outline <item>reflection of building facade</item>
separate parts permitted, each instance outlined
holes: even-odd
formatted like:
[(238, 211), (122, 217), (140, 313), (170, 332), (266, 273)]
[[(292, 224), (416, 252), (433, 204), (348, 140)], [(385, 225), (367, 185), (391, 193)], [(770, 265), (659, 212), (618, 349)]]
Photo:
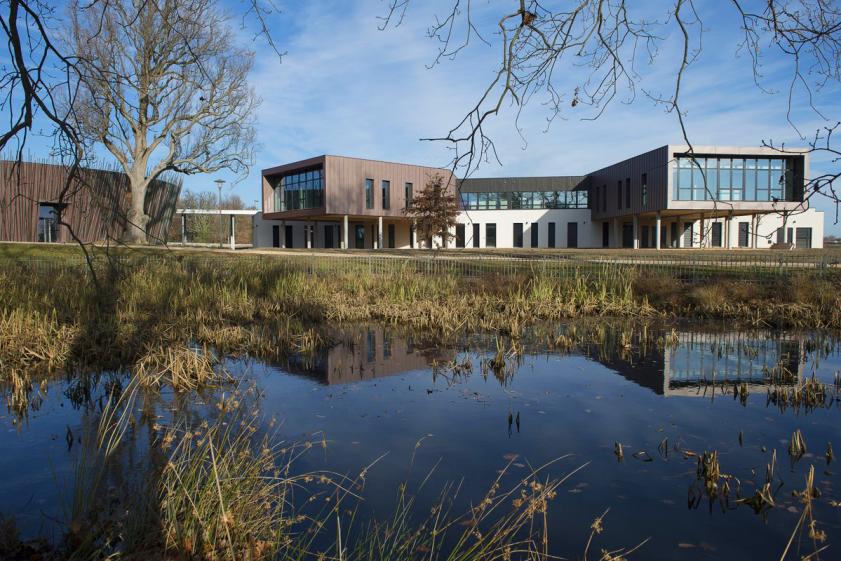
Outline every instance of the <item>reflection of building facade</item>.
[(474, 178), (459, 181), (446, 169), (335, 156), (322, 156), (262, 170), (263, 212), (254, 218), (255, 246), (314, 248), (413, 248), (419, 246), (411, 221), (403, 212), (432, 176), (440, 175), (449, 188), (458, 191), (462, 210), (453, 233), (456, 248), (572, 248), (576, 247), (681, 248), (767, 248), (774, 244), (792, 244), (799, 248), (823, 247), (823, 213), (809, 209), (805, 190), (809, 179), (808, 154), (794, 150), (783, 153), (769, 148), (697, 146), (690, 158), (687, 145), (668, 145), (581, 176)]
[(368, 327), (360, 330), (351, 337), (324, 351), (315, 358), (299, 357), (292, 359), (289, 369), (294, 373), (316, 378), (329, 385), (358, 382), (420, 370), (428, 369), (434, 361), (450, 360), (454, 354), (446, 350), (438, 349), (431, 353), (416, 348), (411, 337), (404, 338), (394, 335), (390, 330), (374, 327)]
[(665, 349), (652, 347), (641, 353), (632, 350), (599, 357), (599, 361), (628, 379), (659, 394), (669, 396), (688, 396), (703, 395), (704, 388), (711, 388), (717, 385), (747, 384), (748, 388), (767, 385), (767, 372), (778, 366), (784, 367), (799, 379), (803, 377), (803, 343), (799, 339), (730, 332), (718, 333), (679, 332), (676, 341), (669, 344)]

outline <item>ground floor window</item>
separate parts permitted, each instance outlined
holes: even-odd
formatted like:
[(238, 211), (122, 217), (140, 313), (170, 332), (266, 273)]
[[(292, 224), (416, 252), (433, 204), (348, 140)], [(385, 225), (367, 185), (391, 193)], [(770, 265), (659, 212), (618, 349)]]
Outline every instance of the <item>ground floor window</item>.
[(465, 224), (456, 224), (456, 248), (465, 248)]
[(623, 223), (622, 228), (622, 246), (625, 248), (633, 248), (634, 242), (633, 244), (634, 231), (633, 224)]
[(535, 248), (539, 247), (539, 224), (536, 222), (532, 224), (530, 229), (531, 235), (531, 247)]
[(644, 248), (649, 248), (649, 237), (650, 235), (649, 226), (643, 224), (642, 228), (641, 247)]
[(334, 247), (334, 225), (324, 225), (324, 247), (329, 249)]
[(280, 225), (272, 225), (272, 247), (279, 248), (280, 246)]
[(59, 234), (58, 227), (60, 218), (59, 215), (59, 210), (57, 206), (47, 203), (39, 203), (39, 210), (37, 228), (37, 238), (39, 242), (58, 242)]
[(290, 225), (286, 225), (284, 232), (284, 248), (290, 248), (294, 247), (293, 238), (293, 227)]
[(749, 223), (745, 222), (740, 222), (738, 225), (738, 243), (739, 247), (749, 247)]
[(577, 222), (569, 222), (567, 225), (567, 247), (572, 248), (578, 248), (578, 226)]
[(496, 223), (487, 223), (486, 226), (486, 239), (485, 246), (487, 247), (496, 248)]
[(523, 223), (513, 223), (513, 247), (519, 248), (523, 248)]
[(683, 228), (684, 228), (683, 233), (684, 238), (683, 243), (684, 247), (692, 247), (693, 243), (693, 223), (684, 223)]
[(549, 222), (548, 225), (547, 245), (551, 248), (556, 248), (556, 226), (554, 222)]
[(409, 242), (410, 248), (414, 248), (415, 229), (414, 225), (410, 225), (409, 228)]
[(610, 246), (610, 223), (606, 221), (602, 223), (602, 247), (607, 248)]
[(480, 224), (473, 224), (473, 231), (472, 244), (474, 248), (480, 248)]
[(395, 225), (390, 223), (387, 227), (387, 231), (388, 239), (387, 243), (389, 248), (391, 249), (395, 248)]
[(711, 229), (711, 245), (714, 247), (723, 247), (722, 222), (713, 222)]
[(363, 225), (355, 225), (355, 249), (365, 249), (365, 229)]
[(673, 222), (670, 227), (670, 232), (671, 242), (670, 244), (672, 248), (678, 248), (678, 226), (677, 222)]
[(801, 249), (808, 249), (812, 247), (812, 228), (796, 228), (796, 248)]

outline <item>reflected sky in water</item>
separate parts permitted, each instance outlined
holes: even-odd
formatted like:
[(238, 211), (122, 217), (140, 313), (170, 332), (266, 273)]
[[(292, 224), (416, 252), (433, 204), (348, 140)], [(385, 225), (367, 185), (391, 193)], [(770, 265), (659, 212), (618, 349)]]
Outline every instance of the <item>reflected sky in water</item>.
[[(782, 409), (768, 401), (768, 371), (783, 366), (791, 375), (790, 386), (813, 375), (832, 385), (841, 364), (838, 341), (807, 334), (784, 334), (767, 331), (743, 333), (712, 328), (669, 327), (661, 331), (649, 325), (580, 323), (532, 328), (518, 344), (524, 352), (507, 356), (505, 368), (494, 370), (488, 362), (498, 350), (495, 336), (474, 336), (444, 346), (375, 327), (361, 327), (338, 334), (330, 348), (311, 356), (298, 356), (282, 364), (268, 365), (255, 360), (229, 360), (229, 369), (255, 381), (263, 392), (261, 409), (267, 423), (274, 416), (279, 422), (278, 437), (287, 440), (326, 439), (326, 450), (316, 446), (297, 463), (300, 470), (328, 469), (351, 475), (378, 459), (369, 474), (361, 513), (384, 517), (392, 513), (398, 485), (405, 480), (418, 495), (420, 510), (432, 505), (446, 482), (461, 483), (456, 505), (463, 508), (480, 499), (501, 468), (513, 460), (509, 481), (525, 476), (530, 469), (564, 456), (547, 470), (555, 478), (587, 465), (569, 479), (550, 508), (552, 551), (570, 558), (581, 556), (592, 520), (610, 506), (604, 533), (592, 551), (632, 545), (651, 537), (636, 559), (702, 559), (779, 558), (800, 513), (791, 491), (802, 488), (807, 467), (814, 464), (821, 495), (815, 512), (831, 542), (841, 548), (841, 510), (828, 502), (841, 499), (836, 464), (827, 465), (823, 453), (829, 440), (841, 451), (841, 408), (837, 402), (813, 409)], [(0, 462), (0, 511), (17, 514), (30, 534), (49, 527), (40, 513), (59, 514), (57, 482), (66, 479), (74, 452), (65, 443), (65, 427), (81, 434), (86, 410), (72, 407), (59, 384), (54, 383), (38, 411), (32, 411), (27, 425), (16, 428), (5, 415)], [(692, 500), (697, 461), (681, 451), (718, 450), (722, 471), (738, 478), (747, 497), (763, 479), (766, 463), (776, 448), (781, 486), (775, 497), (779, 506), (760, 516), (747, 507)], [(809, 454), (794, 464), (787, 455), (788, 440), (799, 427), (807, 443)], [(623, 444), (624, 458), (619, 462), (614, 452), (616, 442)], [(743, 383), (748, 394), (740, 399), (732, 391)], [(514, 343), (504, 337), (499, 342), (507, 352)], [(469, 373), (452, 365), (471, 363)]]

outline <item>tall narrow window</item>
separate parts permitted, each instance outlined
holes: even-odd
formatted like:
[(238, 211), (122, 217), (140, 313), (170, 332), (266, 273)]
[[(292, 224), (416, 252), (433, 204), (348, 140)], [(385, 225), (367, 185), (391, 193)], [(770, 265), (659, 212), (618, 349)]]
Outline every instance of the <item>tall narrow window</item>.
[(647, 174), (642, 174), (641, 179), (641, 191), (642, 207), (647, 209), (648, 205), (648, 197), (647, 178)]
[(532, 223), (530, 230), (531, 232), (531, 247), (535, 248), (539, 247), (539, 224), (536, 222)]
[(556, 226), (555, 222), (548, 222), (548, 238), (547, 243), (548, 247), (552, 248), (556, 247)]
[(618, 181), (617, 182), (617, 190), (616, 195), (617, 205), (617, 209), (621, 209), (622, 207), (622, 181), (620, 180)]
[(382, 194), (382, 209), (386, 210), (390, 209), (390, 181), (382, 180), (381, 184)]
[(485, 247), (496, 248), (496, 223), (487, 223), (486, 226), (486, 236)]
[(474, 248), (480, 248), (480, 225), (476, 222), (473, 226), (472, 244)]
[(365, 209), (373, 209), (373, 179), (365, 179)]
[(413, 183), (407, 182), (404, 187), (405, 205), (407, 209), (412, 207), (413, 195)]
[(631, 205), (631, 179), (626, 177), (625, 184), (625, 207), (630, 209)]
[(519, 248), (523, 248), (523, 223), (513, 223), (513, 246)]

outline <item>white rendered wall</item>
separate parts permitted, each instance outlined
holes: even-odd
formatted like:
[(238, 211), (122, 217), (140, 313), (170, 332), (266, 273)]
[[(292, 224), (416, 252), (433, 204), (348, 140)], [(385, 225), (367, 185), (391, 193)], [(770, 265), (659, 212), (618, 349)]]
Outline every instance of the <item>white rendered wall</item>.
[[(751, 238), (754, 238), (756, 249), (767, 249), (777, 242), (777, 229), (783, 227), (784, 217), (780, 214), (772, 214), (756, 215), (753, 219), (755, 226), (751, 226), (752, 216), (740, 216), (732, 218), (732, 227), (729, 232), (730, 248), (739, 249), (738, 240), (739, 223), (747, 223), (749, 234), (748, 249), (752, 246)], [(797, 228), (811, 228), (812, 232), (811, 248), (823, 248), (824, 226), (824, 213), (813, 209), (808, 210), (791, 214), (785, 218), (785, 228), (793, 228), (792, 235), (792, 244), (797, 240)], [(708, 219), (704, 221), (704, 229), (703, 248), (712, 248), (711, 225), (714, 221), (722, 223), (723, 247), (727, 247), (728, 230), (725, 217), (712, 220)], [(701, 246), (701, 221), (693, 221), (693, 230), (694, 234), (693, 247)]]
[[(514, 223), (523, 223), (523, 248), (531, 247), (531, 229), (537, 225), (539, 234), (538, 247), (548, 248), (548, 223), (555, 222), (555, 248), (568, 248), (567, 231), (569, 222), (578, 223), (578, 248), (592, 248), (601, 247), (602, 241), (601, 221), (595, 223), (590, 219), (590, 209), (536, 209), (532, 210), (478, 210), (462, 211), (457, 218), (459, 224), (465, 224), (465, 247), (473, 247), (473, 224), (480, 224), (480, 248), (486, 248), (486, 223), (496, 223), (496, 248), (514, 248)], [(451, 240), (450, 245), (454, 246), (455, 242)]]

